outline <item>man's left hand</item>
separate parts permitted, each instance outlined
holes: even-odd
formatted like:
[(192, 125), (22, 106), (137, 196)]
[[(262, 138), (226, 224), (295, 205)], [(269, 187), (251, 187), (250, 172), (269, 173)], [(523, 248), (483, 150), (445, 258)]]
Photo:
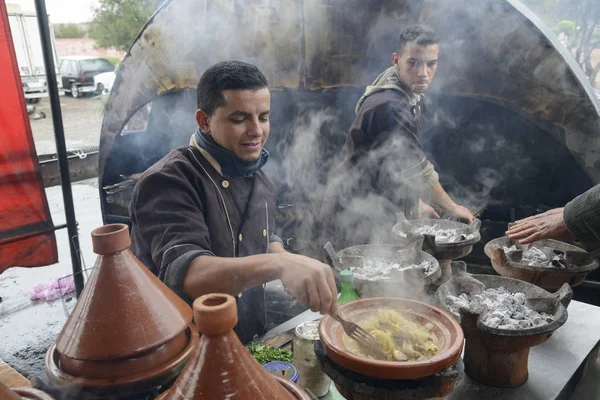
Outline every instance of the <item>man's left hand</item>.
[(456, 206), (449, 210), (447, 210), (447, 213), (452, 216), (468, 224), (472, 223), (474, 219), (474, 217), (470, 210), (465, 207), (460, 205), (456, 205)]

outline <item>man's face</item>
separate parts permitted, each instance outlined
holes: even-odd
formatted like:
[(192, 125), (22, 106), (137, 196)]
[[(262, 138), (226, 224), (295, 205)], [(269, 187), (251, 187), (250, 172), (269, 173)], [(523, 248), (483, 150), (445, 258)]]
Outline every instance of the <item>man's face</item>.
[(420, 45), (415, 42), (407, 42), (401, 54), (394, 53), (392, 59), (395, 69), (401, 80), (411, 91), (412, 93), (419, 94), (425, 93), (434, 78), (438, 64), (439, 44), (427, 45)]
[(246, 161), (255, 161), (260, 157), (262, 149), (268, 138), (270, 131), (269, 115), (270, 111), (270, 92), (268, 88), (264, 88), (257, 90), (226, 90), (221, 93), (225, 101), (225, 105), (217, 108), (212, 115), (208, 115), (199, 109), (196, 114), (196, 119), (203, 132), (212, 136), (216, 143), (232, 152), (237, 158)]

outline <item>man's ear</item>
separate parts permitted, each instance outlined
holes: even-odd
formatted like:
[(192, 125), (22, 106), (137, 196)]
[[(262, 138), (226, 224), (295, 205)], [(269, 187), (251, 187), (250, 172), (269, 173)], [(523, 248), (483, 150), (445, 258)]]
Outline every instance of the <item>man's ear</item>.
[(394, 52), (392, 55), (392, 61), (393, 65), (397, 65), (399, 61), (400, 55), (398, 53)]
[(202, 131), (203, 132), (209, 134), (210, 132), (210, 126), (209, 122), (210, 120), (210, 116), (205, 113), (206, 112), (198, 108), (195, 115), (196, 121), (199, 127)]

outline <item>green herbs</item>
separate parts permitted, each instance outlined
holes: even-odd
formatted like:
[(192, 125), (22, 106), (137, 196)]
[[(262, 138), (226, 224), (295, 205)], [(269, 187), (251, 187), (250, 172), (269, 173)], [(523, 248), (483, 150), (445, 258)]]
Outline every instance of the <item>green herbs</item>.
[(261, 343), (256, 342), (252, 342), (246, 346), (250, 352), (253, 357), (262, 365), (269, 362), (276, 361), (280, 361), (285, 362), (292, 363), (293, 359), (293, 355), (291, 351), (281, 349), (277, 349), (272, 346)]

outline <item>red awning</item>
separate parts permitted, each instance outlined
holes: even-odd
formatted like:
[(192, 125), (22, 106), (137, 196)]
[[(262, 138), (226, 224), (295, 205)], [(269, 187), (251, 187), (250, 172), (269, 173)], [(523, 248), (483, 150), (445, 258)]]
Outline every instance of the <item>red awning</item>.
[(31, 267), (54, 264), (58, 261), (55, 235), (37, 159), (17, 62), (12, 39), (5, 2), (0, 0), (0, 80), (2, 89), (0, 89), (0, 273), (12, 266)]

